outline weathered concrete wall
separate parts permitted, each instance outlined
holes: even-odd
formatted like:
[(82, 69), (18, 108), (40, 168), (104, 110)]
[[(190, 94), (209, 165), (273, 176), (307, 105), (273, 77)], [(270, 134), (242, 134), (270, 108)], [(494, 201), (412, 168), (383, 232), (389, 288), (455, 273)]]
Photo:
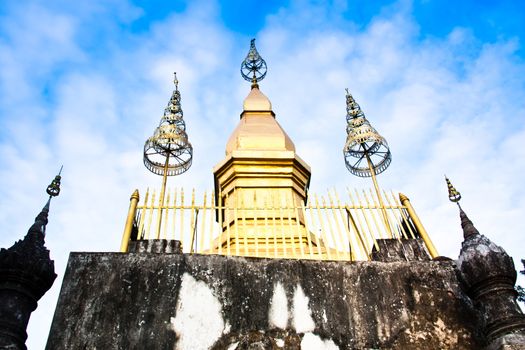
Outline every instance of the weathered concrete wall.
[(213, 256), (145, 253), (71, 253), (48, 342), (47, 349), (256, 349), (481, 349), (483, 345), (479, 316), (461, 290), (456, 275), (455, 261), (379, 262), (360, 262), (356, 263), (284, 260)]

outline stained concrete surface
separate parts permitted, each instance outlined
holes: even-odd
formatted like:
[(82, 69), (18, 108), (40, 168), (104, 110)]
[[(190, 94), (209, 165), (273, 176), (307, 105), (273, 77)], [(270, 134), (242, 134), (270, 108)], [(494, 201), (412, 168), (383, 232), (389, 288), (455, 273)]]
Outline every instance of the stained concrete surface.
[[(484, 346), (479, 315), (460, 288), (454, 261), (370, 262), (339, 262), (231, 257), (206, 255), (139, 253), (71, 253), (46, 349), (197, 349), (202, 348), (225, 349), (381, 349), (479, 349)], [(272, 322), (270, 311), (273, 305), (274, 310), (282, 310), (281, 322)], [(284, 291), (284, 296), (274, 299), (278, 284)]]

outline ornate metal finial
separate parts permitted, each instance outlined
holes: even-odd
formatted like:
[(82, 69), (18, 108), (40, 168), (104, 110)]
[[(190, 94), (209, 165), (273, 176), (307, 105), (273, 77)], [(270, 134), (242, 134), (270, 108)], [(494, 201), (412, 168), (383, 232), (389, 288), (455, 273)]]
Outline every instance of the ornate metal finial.
[(50, 185), (46, 189), (46, 191), (49, 196), (49, 198), (41, 211), (37, 216), (33, 225), (29, 228), (28, 234), (40, 234), (45, 237), (46, 226), (48, 222), (48, 216), (50, 205), (51, 199), (59, 195), (60, 191), (61, 174), (63, 167), (62, 165), (59, 172), (52, 181)]
[(144, 163), (147, 169), (158, 175), (167, 176), (179, 175), (188, 170), (191, 166), (193, 150), (185, 130), (185, 124), (181, 107), (181, 97), (178, 88), (178, 80), (174, 72), (174, 81), (175, 87), (168, 105), (165, 109), (159, 125), (152, 136), (146, 142), (144, 148)]
[(461, 194), (455, 188), (451, 183), (449, 179), (448, 179), (445, 174), (445, 179), (447, 184), (448, 190), (448, 196), (450, 201), (458, 204), (459, 206), (459, 202), (461, 198)]
[(48, 186), (46, 190), (47, 194), (51, 197), (55, 197), (59, 195), (60, 191), (61, 176), (61, 172), (63, 168), (63, 166), (62, 165), (59, 172), (52, 181), (52, 183)]
[(479, 235), (479, 231), (475, 227), (472, 222), (468, 217), (461, 207), (459, 202), (461, 198), (461, 195), (451, 183), (449, 179), (445, 175), (445, 179), (447, 184), (449, 200), (457, 204), (459, 208), (461, 225), (463, 230), (464, 239), (477, 235)]
[(384, 224), (391, 237), (393, 236), (386, 210), (376, 178), (376, 176), (386, 170), (391, 162), (391, 154), (387, 142), (370, 124), (359, 106), (346, 88), (347, 132), (347, 137), (343, 152), (347, 169), (353, 174), (360, 177), (372, 177), (373, 182), (382, 212)]
[(267, 71), (267, 66), (265, 61), (260, 55), (257, 50), (255, 46), (255, 39), (251, 39), (250, 49), (246, 57), (241, 65), (241, 74), (244, 79), (252, 83), (252, 88), (257, 87), (259, 81), (261, 81), (265, 78)]
[(347, 169), (353, 174), (360, 177), (368, 177), (380, 174), (387, 169), (391, 162), (391, 154), (386, 140), (372, 127), (359, 106), (359, 105), (346, 88), (347, 130), (347, 139), (343, 151)]
[[(163, 208), (167, 180), (167, 176), (180, 175), (189, 169), (192, 162), (193, 150), (185, 130), (185, 124), (180, 102), (181, 98), (178, 88), (178, 80), (174, 72), (174, 83), (175, 87), (167, 107), (165, 109), (159, 125), (155, 130), (154, 135), (147, 140), (144, 146), (144, 163), (147, 169), (155, 174), (163, 176), (160, 198), (160, 207)], [(160, 238), (160, 232), (162, 215), (158, 216), (156, 239)]]

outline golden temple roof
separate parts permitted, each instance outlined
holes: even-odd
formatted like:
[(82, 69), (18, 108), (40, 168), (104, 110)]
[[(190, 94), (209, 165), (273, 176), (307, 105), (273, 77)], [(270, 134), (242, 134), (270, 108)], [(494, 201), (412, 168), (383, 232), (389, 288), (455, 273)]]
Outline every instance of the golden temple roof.
[(270, 100), (260, 91), (258, 87), (253, 87), (243, 103), (243, 111), (263, 111), (272, 112), (272, 106)]
[(241, 119), (238, 125), (231, 135), (226, 146), (226, 155), (230, 155), (235, 151), (288, 151), (295, 152), (295, 146), (290, 138), (276, 120), (270, 100), (256, 86), (253, 87), (243, 103), (243, 111), (241, 115)]

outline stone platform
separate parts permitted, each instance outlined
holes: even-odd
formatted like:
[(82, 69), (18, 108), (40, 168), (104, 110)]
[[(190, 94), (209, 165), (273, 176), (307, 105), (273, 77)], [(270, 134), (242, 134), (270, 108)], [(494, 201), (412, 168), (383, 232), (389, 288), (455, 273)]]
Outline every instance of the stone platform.
[(46, 349), (293, 349), (480, 349), (485, 347), (480, 316), (460, 287), (455, 261), (367, 262), (339, 262), (271, 259), (141, 252), (137, 253), (71, 253), (68, 264)]

